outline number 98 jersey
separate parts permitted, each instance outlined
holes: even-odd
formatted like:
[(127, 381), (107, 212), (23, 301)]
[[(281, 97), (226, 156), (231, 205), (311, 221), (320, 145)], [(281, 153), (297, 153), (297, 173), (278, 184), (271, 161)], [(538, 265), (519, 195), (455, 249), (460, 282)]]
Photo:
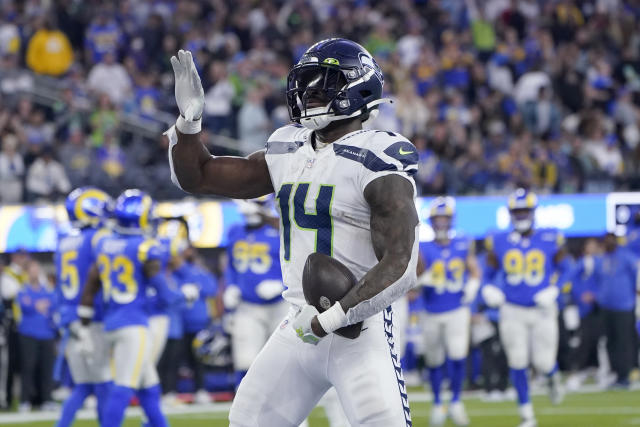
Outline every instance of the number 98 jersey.
[(455, 237), (444, 245), (435, 241), (420, 243), (420, 252), (425, 264), (425, 268), (430, 272), (430, 282), (423, 287), (424, 306), (427, 312), (438, 313), (454, 310), (462, 305), (463, 288), (468, 278), (468, 273), (466, 269), (466, 260), (468, 255), (474, 253), (474, 241), (466, 237)]
[(498, 265), (498, 279), (502, 285), (507, 302), (523, 306), (536, 306), (533, 296), (539, 291), (553, 284), (552, 279), (556, 270), (554, 256), (564, 244), (564, 235), (556, 229), (534, 229), (531, 235), (524, 237), (515, 232), (505, 232), (487, 236), (484, 247), (495, 254)]
[(161, 262), (166, 258), (166, 251), (157, 240), (138, 235), (123, 235), (115, 233), (102, 239), (96, 247), (96, 261), (99, 272), (105, 306), (104, 311), (104, 320), (105, 330), (109, 331), (132, 325), (148, 325), (147, 299), (146, 294), (148, 282), (144, 274), (143, 267), (147, 260), (157, 260)]
[(301, 285), (303, 268), (309, 254), (319, 252), (333, 257), (347, 266), (358, 280), (377, 263), (371, 239), (370, 226), (370, 209), (363, 193), (367, 185), (376, 178), (394, 173), (405, 178), (413, 185), (415, 196), (415, 184), (411, 177), (417, 170), (418, 154), (416, 148), (400, 134), (371, 130), (360, 130), (352, 132), (316, 151), (311, 142), (312, 131), (298, 125), (287, 125), (275, 131), (267, 142), (265, 156), (281, 216), (281, 243), (280, 254), (284, 284), (288, 288), (283, 295), (286, 300), (299, 306), (305, 303)]

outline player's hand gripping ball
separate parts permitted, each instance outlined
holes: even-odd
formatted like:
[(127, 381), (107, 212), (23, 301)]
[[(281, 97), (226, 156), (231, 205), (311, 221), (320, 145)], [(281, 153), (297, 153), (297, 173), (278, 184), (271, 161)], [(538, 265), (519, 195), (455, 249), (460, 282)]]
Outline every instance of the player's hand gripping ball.
[[(346, 266), (336, 259), (321, 253), (312, 253), (307, 259), (304, 268), (302, 282), (304, 295), (308, 304), (316, 308), (321, 313), (330, 308), (338, 301), (342, 299), (356, 284), (357, 280), (353, 274)], [(335, 333), (346, 338), (353, 339), (357, 338), (360, 334), (362, 327), (362, 322), (343, 327), (335, 331)]]

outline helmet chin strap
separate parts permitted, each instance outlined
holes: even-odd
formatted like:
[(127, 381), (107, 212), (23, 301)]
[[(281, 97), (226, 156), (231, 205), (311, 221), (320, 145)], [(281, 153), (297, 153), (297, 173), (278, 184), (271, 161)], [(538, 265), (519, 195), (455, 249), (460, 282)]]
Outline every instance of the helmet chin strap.
[[(330, 112), (331, 104), (326, 105), (328, 106), (311, 108), (306, 110), (307, 116), (300, 118), (300, 123), (306, 128), (312, 130), (319, 130), (324, 128), (334, 121), (343, 120), (356, 117), (362, 114), (362, 110), (357, 111), (348, 116), (336, 115), (332, 112)], [(369, 112), (369, 117), (365, 122), (365, 123), (375, 118), (378, 113), (378, 109), (372, 109), (373, 107), (383, 103), (394, 103), (390, 98), (382, 98), (368, 103), (365, 107)]]

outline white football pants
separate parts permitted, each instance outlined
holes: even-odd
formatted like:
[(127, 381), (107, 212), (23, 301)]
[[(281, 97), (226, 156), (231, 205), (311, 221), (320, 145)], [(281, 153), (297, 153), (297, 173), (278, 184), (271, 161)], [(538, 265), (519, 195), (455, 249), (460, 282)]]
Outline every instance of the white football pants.
[(470, 323), (470, 311), (468, 307), (464, 306), (450, 311), (439, 313), (421, 313), (421, 323), (424, 339), (424, 346), (426, 363), (430, 367), (438, 367), (444, 364), (446, 355), (453, 360), (459, 360), (467, 357), (469, 345)]
[(115, 384), (135, 389), (148, 388), (158, 384), (159, 380), (157, 372), (152, 357), (152, 349), (151, 334), (146, 326), (130, 326), (107, 332), (107, 337), (112, 357), (113, 380)]
[(331, 386), (335, 387), (350, 424), (354, 426), (381, 427), (403, 427), (411, 425), (408, 402), (399, 360), (394, 350), (393, 327), (390, 308), (366, 320), (361, 335), (353, 341), (333, 334), (323, 338), (317, 345), (306, 344), (299, 339), (291, 326), (297, 308), (292, 308), (287, 316), (271, 337), (252, 365), (240, 385), (229, 414), (230, 427), (294, 427), (300, 424)]
[(232, 352), (234, 369), (244, 371), (248, 370), (254, 360), (269, 338), (279, 325), (287, 314), (289, 309), (289, 303), (283, 300), (282, 301), (270, 304), (254, 304), (242, 301), (238, 306), (233, 315), (232, 338)]
[(547, 308), (539, 307), (527, 307), (506, 303), (500, 309), (500, 315), (499, 326), (501, 338), (507, 358), (509, 367), (516, 369), (526, 369), (531, 362), (538, 372), (545, 374), (552, 370), (556, 362), (558, 343), (558, 311), (556, 306)]
[(103, 325), (101, 322), (93, 322), (87, 327), (89, 328), (93, 350), (92, 354), (88, 357), (80, 351), (79, 341), (70, 336), (68, 340), (65, 349), (65, 355), (73, 381), (77, 384), (97, 384), (111, 381), (111, 372), (109, 364), (110, 357)]

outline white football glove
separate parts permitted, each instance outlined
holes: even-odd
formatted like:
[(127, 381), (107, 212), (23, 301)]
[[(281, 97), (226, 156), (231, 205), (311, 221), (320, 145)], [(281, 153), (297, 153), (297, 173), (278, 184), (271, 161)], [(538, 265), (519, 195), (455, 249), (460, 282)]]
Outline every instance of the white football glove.
[(502, 290), (494, 285), (490, 284), (486, 284), (481, 290), (482, 296), (486, 304), (490, 307), (498, 307), (505, 303), (505, 296)]
[(180, 289), (187, 303), (187, 304), (191, 304), (197, 300), (200, 295), (200, 291), (197, 285), (190, 283), (188, 283), (181, 286)]
[(467, 282), (463, 290), (462, 303), (465, 305), (470, 304), (476, 299), (477, 293), (481, 283), (478, 278), (470, 278)]
[(550, 286), (538, 292), (533, 296), (534, 302), (539, 306), (544, 308), (548, 308), (554, 306), (559, 294), (559, 290), (557, 286)]
[(91, 357), (94, 349), (92, 338), (90, 333), (89, 328), (83, 325), (79, 322), (73, 322), (70, 326), (70, 331), (73, 339), (78, 340), (78, 347), (81, 354), (86, 357)]
[(315, 335), (311, 327), (311, 322), (313, 318), (319, 314), (318, 310), (312, 305), (306, 304), (297, 314), (292, 324), (293, 329), (295, 330), (298, 337), (304, 342), (310, 344), (317, 345), (321, 338)]
[[(200, 120), (203, 112), (204, 104), (204, 93), (199, 75), (194, 64), (191, 52), (180, 49), (177, 56), (171, 57), (171, 63), (174, 71), (175, 79), (175, 96), (177, 104), (184, 121), (178, 120), (177, 125), (179, 131), (183, 133), (198, 133), (200, 130)], [(190, 126), (189, 122), (198, 122), (197, 131), (194, 131), (196, 126)]]
[(262, 280), (256, 288), (256, 294), (262, 299), (266, 301), (270, 300), (280, 295), (284, 289), (282, 282), (278, 280)]
[(241, 291), (239, 287), (234, 285), (227, 285), (223, 294), (223, 304), (226, 309), (231, 310), (235, 310), (239, 304), (241, 300)]

